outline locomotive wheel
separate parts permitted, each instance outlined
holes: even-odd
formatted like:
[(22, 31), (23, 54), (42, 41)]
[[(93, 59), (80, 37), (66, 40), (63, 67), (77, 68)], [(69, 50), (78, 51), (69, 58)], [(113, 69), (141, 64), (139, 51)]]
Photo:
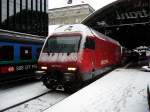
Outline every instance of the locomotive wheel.
[(43, 84), (49, 89), (55, 90), (57, 87), (57, 81), (53, 79), (48, 75), (47, 75), (43, 77)]

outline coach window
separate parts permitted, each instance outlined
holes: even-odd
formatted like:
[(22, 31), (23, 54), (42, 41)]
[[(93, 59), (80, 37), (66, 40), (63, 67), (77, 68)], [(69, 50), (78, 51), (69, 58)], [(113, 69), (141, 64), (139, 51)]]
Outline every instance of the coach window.
[(36, 50), (37, 54), (36, 56), (38, 60), (40, 54), (41, 48), (37, 48), (37, 52)]
[(30, 47), (21, 47), (20, 50), (21, 55), (20, 53), (20, 59), (24, 60), (28, 60), (32, 59), (32, 48)]
[(0, 46), (0, 61), (12, 61), (14, 58), (14, 50), (13, 46)]
[(94, 50), (95, 48), (95, 42), (93, 38), (92, 40), (89, 36), (88, 38), (87, 36), (85, 44), (85, 48), (92, 49)]

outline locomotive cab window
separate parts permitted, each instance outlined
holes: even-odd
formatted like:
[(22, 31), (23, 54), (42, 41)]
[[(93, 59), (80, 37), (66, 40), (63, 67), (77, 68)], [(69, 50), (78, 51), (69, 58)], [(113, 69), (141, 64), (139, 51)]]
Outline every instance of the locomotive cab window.
[(43, 52), (58, 53), (65, 53), (78, 52), (80, 44), (80, 41), (81, 37), (77, 35), (78, 36), (74, 36), (70, 35), (68, 36), (62, 36), (52, 37), (48, 39), (45, 45)]
[(12, 61), (14, 58), (14, 50), (13, 46), (0, 46), (0, 61)]
[(85, 48), (92, 49), (94, 50), (95, 48), (95, 43), (94, 39), (92, 39), (88, 37), (87, 36), (85, 44)]
[(24, 60), (28, 60), (32, 59), (32, 48), (30, 47), (21, 47), (20, 50), (20, 59)]

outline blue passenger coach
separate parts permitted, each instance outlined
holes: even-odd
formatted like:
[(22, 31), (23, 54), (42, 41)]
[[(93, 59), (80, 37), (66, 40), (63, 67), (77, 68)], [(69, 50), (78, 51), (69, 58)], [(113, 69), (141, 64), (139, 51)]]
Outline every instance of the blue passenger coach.
[(32, 35), (21, 33), (13, 32), (2, 30), (0, 30), (0, 81), (5, 80), (17, 78), (28, 77), (32, 77), (36, 75), (32, 73), (37, 69), (37, 62), (39, 55), (40, 51), (44, 41), (44, 37), (36, 36), (37, 35)]

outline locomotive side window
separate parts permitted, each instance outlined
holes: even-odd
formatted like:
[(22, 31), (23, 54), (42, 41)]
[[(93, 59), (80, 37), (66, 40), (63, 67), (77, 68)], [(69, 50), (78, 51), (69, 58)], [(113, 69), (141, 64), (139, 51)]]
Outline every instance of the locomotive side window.
[(24, 60), (28, 60), (32, 59), (32, 48), (30, 47), (21, 47), (20, 50), (20, 59)]
[(0, 61), (12, 61), (14, 58), (14, 50), (13, 46), (0, 46)]
[(94, 39), (88, 38), (87, 36), (85, 44), (85, 48), (92, 49), (94, 50), (95, 48), (95, 43)]

